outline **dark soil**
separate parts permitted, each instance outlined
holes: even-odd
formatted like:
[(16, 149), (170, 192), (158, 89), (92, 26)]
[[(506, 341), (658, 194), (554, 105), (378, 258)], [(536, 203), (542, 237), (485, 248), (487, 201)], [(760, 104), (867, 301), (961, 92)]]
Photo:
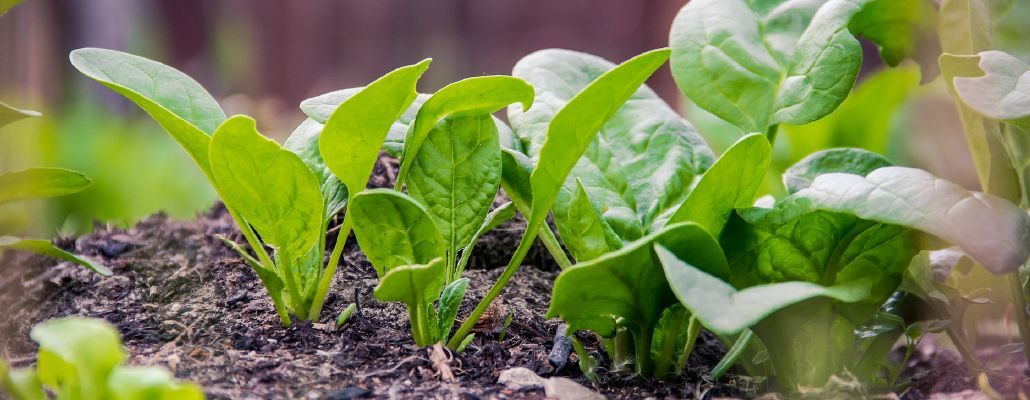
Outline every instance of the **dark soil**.
[[(104, 261), (116, 274), (105, 280), (77, 266), (40, 257), (9, 254), (0, 282), (0, 357), (19, 367), (33, 364), (35, 345), (27, 335), (32, 326), (47, 319), (70, 315), (98, 316), (114, 324), (123, 334), (131, 364), (167, 365), (177, 377), (199, 383), (213, 399), (424, 398), (459, 399), (496, 398), (544, 398), (543, 390), (513, 392), (496, 383), (500, 371), (514, 367), (526, 367), (543, 376), (566, 376), (591, 387), (573, 363), (556, 372), (546, 360), (559, 321), (544, 318), (556, 268), (543, 250), (536, 248), (500, 300), (500, 308), (463, 354), (448, 354), (457, 383), (445, 383), (430, 358), (431, 349), (418, 348), (412, 344), (406, 310), (401, 304), (379, 302), (370, 295), (376, 283), (374, 270), (350, 239), (321, 320), (330, 323), (347, 304), (357, 301), (360, 310), (338, 331), (328, 324), (298, 322), (288, 329), (281, 326), (263, 287), (249, 267), (214, 237), (218, 234), (239, 238), (235, 225), (221, 205), (191, 221), (176, 221), (158, 213), (125, 230), (100, 225), (90, 236), (56, 240), (61, 247)], [(716, 386), (700, 378), (722, 357), (723, 348), (705, 333), (691, 356), (688, 373), (676, 380), (648, 382), (601, 370), (600, 392), (612, 398), (678, 398), (753, 397), (755, 383), (732, 375)], [(524, 221), (508, 222), (481, 239), (466, 275), (472, 282), (461, 315), (466, 315), (499, 275), (520, 236)], [(912, 363), (931, 372), (903, 396), (914, 399), (929, 398), (929, 393), (958, 391), (974, 387), (965, 370), (950, 354), (942, 351)], [(515, 315), (500, 341), (505, 310)]]

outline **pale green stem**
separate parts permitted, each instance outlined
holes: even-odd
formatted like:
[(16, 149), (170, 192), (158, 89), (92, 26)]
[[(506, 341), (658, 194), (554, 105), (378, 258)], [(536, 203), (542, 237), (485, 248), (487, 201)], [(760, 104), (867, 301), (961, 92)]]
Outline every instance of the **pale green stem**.
[(344, 219), (332, 252), (327, 265), (322, 273), (315, 296), (313, 300), (309, 315), (311, 319), (316, 321), (320, 318), (323, 305), (335, 274), (347, 239), (350, 234), (352, 226), (350, 215), (350, 210), (347, 210), (344, 216)]
[(300, 320), (308, 320), (303, 309), (301, 309), (303, 303), (301, 297), (300, 289), (296, 281), (294, 274), (292, 260), (291, 261), (292, 255), (288, 254), (280, 254), (279, 260), (283, 267), (281, 274), (284, 278), (285, 285), (288, 293), (295, 306), (294, 313)]
[(548, 225), (546, 225), (541, 228), (539, 238), (553, 258), (562, 270), (572, 265), (572, 263), (566, 255), (565, 251), (562, 248), (554, 234)]

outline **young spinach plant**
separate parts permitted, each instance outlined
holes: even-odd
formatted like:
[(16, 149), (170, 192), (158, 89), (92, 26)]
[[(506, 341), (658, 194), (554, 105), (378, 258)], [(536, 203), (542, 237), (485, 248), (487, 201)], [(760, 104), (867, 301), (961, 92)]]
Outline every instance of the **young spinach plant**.
[[(305, 122), (288, 141), (289, 150), (257, 133), (255, 120), (245, 116), (237, 116), (227, 119), (215, 100), (199, 84), (175, 69), (147, 59), (110, 50), (88, 48), (74, 51), (70, 57), (73, 65), (85, 74), (135, 102), (149, 114), (183, 147), (209, 179), (258, 258), (253, 257), (240, 246), (223, 238), (255, 271), (267, 289), (282, 324), (289, 327), (291, 314), (302, 320), (317, 320), (336, 269), (349, 228), (340, 233), (327, 265), (322, 267), (329, 221), (345, 207), (349, 198), (364, 188), (380, 149), (390, 128), (416, 98), (415, 84), (428, 66), (429, 60), (395, 70), (356, 92), (333, 111), (322, 128)], [(332, 154), (332, 158), (323, 159), (322, 154)], [(344, 168), (332, 168), (337, 161)], [(348, 142), (342, 146), (344, 133)], [(274, 250), (271, 256), (265, 245)]]
[[(404, 141), (397, 187), (406, 184), (410, 197), (398, 191), (375, 190), (355, 196), (350, 214), (358, 241), (382, 280), (374, 293), (379, 300), (403, 302), (408, 306), (413, 335), (418, 345), (446, 342), (468, 283), (461, 274), (480, 235), (514, 216), (514, 207), (509, 203), (490, 211), (501, 181), (501, 142), (498, 130), (499, 123), (489, 113), (517, 101), (528, 107), (533, 101), (533, 88), (520, 79), (502, 76), (468, 78), (445, 87), (425, 101), (412, 121)], [(432, 305), (439, 297), (439, 311)]]
[[(122, 347), (120, 335), (114, 327), (102, 320), (78, 317), (67, 317), (46, 321), (34, 327), (29, 335), (39, 344), (36, 369), (25, 368), (11, 369), (0, 359), (0, 385), (12, 398), (20, 400), (69, 399), (104, 399), (127, 400), (156, 399), (204, 400), (204, 394), (196, 384), (177, 381), (169, 371), (160, 367), (122, 365), (127, 358)], [(52, 393), (57, 397), (51, 397), (46, 393)]]

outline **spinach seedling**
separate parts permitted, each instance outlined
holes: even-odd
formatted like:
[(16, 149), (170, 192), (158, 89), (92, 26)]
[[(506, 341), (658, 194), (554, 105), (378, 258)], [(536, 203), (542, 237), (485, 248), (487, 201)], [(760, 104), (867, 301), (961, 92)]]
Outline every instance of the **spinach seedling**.
[[(1030, 254), (1030, 247), (1025, 239), (1030, 233), (1030, 216), (1012, 204), (993, 196), (969, 191), (917, 169), (898, 167), (879, 167), (874, 154), (855, 150), (846, 162), (838, 152), (816, 153), (787, 174), (814, 175), (814, 179), (788, 179), (787, 188), (793, 193), (770, 208), (739, 208), (719, 238), (729, 264), (729, 275), (720, 262), (705, 266), (684, 259), (668, 246), (655, 247), (674, 295), (710, 330), (719, 335), (735, 335), (751, 327), (767, 351), (781, 389), (792, 392), (801, 387), (821, 387), (831, 376), (867, 363), (886, 364), (885, 360), (861, 361), (856, 356), (859, 342), (855, 329), (869, 322), (899, 288), (902, 276), (921, 247), (915, 232), (920, 231), (958, 246), (996, 274), (1016, 269)], [(857, 376), (863, 383), (875, 382), (876, 376)], [(832, 157), (839, 162), (828, 162), (822, 157)], [(872, 375), (876, 369), (865, 369)]]
[[(471, 330), (477, 320), (501, 292), (520, 266), (532, 243), (544, 228), (546, 218), (568, 176), (581, 156), (588, 148), (599, 130), (637, 90), (643, 83), (668, 57), (669, 51), (664, 48), (639, 55), (608, 71), (603, 71), (574, 95), (548, 123), (546, 138), (540, 147), (538, 160), (528, 175), (524, 174), (508, 180), (509, 186), (516, 190), (508, 192), (523, 213), (529, 215), (527, 227), (514, 255), (498, 280), (450, 340), (449, 347), (456, 347)], [(516, 162), (514, 172), (526, 172), (527, 162)]]
[[(283, 325), (290, 326), (290, 313), (300, 319), (318, 319), (349, 230), (347, 218), (327, 264), (322, 266), (329, 221), (345, 207), (349, 198), (363, 189), (389, 130), (416, 98), (415, 84), (428, 66), (429, 60), (395, 70), (356, 92), (333, 111), (323, 126), (306, 122), (290, 137), (285, 148), (257, 133), (255, 121), (243, 115), (227, 119), (215, 100), (196, 82), (171, 67), (133, 55), (102, 49), (80, 49), (71, 53), (70, 60), (80, 71), (136, 103), (155, 119), (189, 154), (209, 179), (258, 258), (252, 257), (238, 245), (223, 239), (247, 261), (266, 287)], [(265, 244), (275, 250), (271, 256), (265, 248)]]
[(0, 360), (0, 385), (12, 398), (20, 400), (41, 400), (52, 398), (46, 394), (51, 392), (59, 399), (105, 399), (128, 400), (153, 399), (204, 399), (204, 394), (198, 386), (192, 383), (176, 381), (169, 371), (160, 367), (122, 365), (127, 358), (122, 347), (120, 335), (114, 327), (102, 320), (78, 317), (68, 317), (44, 322), (34, 327), (29, 335), (39, 344), (36, 369), (23, 368), (11, 369)]

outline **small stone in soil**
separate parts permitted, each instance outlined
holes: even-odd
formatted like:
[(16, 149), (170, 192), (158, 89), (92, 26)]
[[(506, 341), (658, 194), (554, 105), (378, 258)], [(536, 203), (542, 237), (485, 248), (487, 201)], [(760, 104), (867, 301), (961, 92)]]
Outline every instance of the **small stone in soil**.
[(334, 392), (328, 395), (327, 400), (347, 400), (361, 398), (366, 398), (371, 396), (372, 392), (368, 389), (355, 386), (351, 386)]
[(101, 245), (99, 250), (102, 255), (108, 258), (115, 258), (125, 253), (130, 248), (130, 244), (122, 242), (108, 242)]
[(567, 335), (567, 324), (560, 324), (557, 329), (553, 341), (554, 344), (551, 351), (548, 356), (548, 362), (553, 368), (555, 373), (560, 372), (567, 364), (572, 346), (571, 341)]
[(249, 299), (249, 295), (247, 291), (241, 291), (235, 295), (234, 295), (226, 300), (226, 305), (230, 307), (234, 306), (238, 303), (245, 301)]

